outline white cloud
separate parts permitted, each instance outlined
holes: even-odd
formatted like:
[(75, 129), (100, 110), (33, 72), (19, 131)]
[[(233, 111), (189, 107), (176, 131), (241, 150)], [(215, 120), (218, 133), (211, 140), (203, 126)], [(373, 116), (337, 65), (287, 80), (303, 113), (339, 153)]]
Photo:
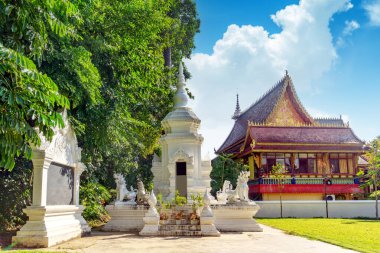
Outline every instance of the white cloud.
[(371, 3), (364, 5), (364, 9), (366, 10), (369, 17), (370, 23), (371, 25), (376, 26), (380, 26), (380, 0), (376, 0)]
[(212, 54), (195, 54), (186, 63), (192, 75), (192, 79), (188, 83), (190, 88), (196, 96), (192, 106), (202, 121), (203, 134), (205, 138), (204, 153), (213, 152), (213, 148), (218, 148), (227, 136), (234, 122), (230, 119), (235, 107), (235, 93), (239, 92), (242, 110), (246, 108), (267, 90), (271, 86), (283, 76), (285, 69), (288, 69), (298, 91), (309, 91), (316, 88), (311, 86), (313, 81), (319, 78), (330, 69), (337, 57), (336, 49), (333, 44), (333, 39), (329, 29), (329, 22), (335, 13), (351, 9), (352, 5), (349, 0), (301, 0), (298, 5), (290, 5), (271, 16), (272, 20), (282, 29), (280, 33), (271, 34), (262, 27), (247, 25), (241, 27), (233, 24), (228, 27), (222, 38), (215, 43)]
[(344, 36), (351, 35), (352, 35), (352, 32), (360, 28), (360, 26), (357, 21), (353, 20), (351, 21), (345, 21), (345, 27), (342, 33)]
[(336, 43), (338, 47), (343, 47), (346, 43), (346, 38), (347, 36), (351, 36), (354, 31), (360, 28), (360, 26), (358, 22), (354, 20), (348, 21), (347, 19), (345, 22), (345, 26), (341, 34), (338, 38)]

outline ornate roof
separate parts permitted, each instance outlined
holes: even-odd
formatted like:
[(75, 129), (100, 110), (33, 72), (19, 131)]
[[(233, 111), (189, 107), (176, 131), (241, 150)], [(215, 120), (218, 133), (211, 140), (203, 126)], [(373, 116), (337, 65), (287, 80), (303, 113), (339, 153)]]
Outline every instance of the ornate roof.
[(239, 151), (243, 154), (255, 150), (271, 150), (286, 151), (293, 150), (334, 151), (342, 151), (361, 152), (364, 143), (356, 136), (350, 128), (346, 127), (333, 127), (303, 126), (295, 127), (267, 126), (251, 125), (248, 130), (245, 141), (240, 147)]
[(331, 125), (342, 126), (342, 127), (346, 126), (343, 120), (341, 119), (343, 118), (314, 118), (315, 121), (321, 125)]
[[(312, 118), (305, 109), (301, 103), (297, 95), (290, 76), (287, 74), (273, 87), (252, 105), (238, 116), (235, 120), (233, 128), (228, 136), (216, 153), (239, 153), (245, 141), (246, 137), (252, 129), (257, 129), (260, 136), (266, 142), (275, 142), (280, 143), (285, 141), (290, 143), (331, 144), (346, 144), (351, 143), (360, 146), (364, 144), (359, 140), (345, 122), (340, 118)], [(293, 122), (273, 122), (273, 118), (276, 118), (284, 105), (281, 101), (288, 99), (290, 105), (293, 109), (294, 113), (298, 118)]]
[(296, 93), (290, 76), (287, 73), (281, 80), (246, 110), (241, 113), (239, 117), (236, 118), (235, 123), (229, 135), (225, 141), (222, 145), (217, 151), (217, 153), (223, 153), (230, 146), (240, 140), (245, 138), (248, 122), (264, 123), (270, 115), (274, 110), (280, 99), (288, 89), (290, 93), (295, 106), (297, 107), (298, 111), (303, 117), (305, 121), (311, 123), (315, 121), (312, 118), (306, 111), (300, 102)]

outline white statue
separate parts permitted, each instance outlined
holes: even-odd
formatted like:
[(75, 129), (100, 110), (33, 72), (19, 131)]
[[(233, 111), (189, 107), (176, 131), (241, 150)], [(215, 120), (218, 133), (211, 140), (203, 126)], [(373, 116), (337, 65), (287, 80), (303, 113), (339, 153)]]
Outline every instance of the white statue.
[(223, 184), (222, 190), (221, 188), (216, 194), (217, 196), (218, 203), (225, 204), (227, 201), (228, 196), (227, 191), (232, 189), (232, 186), (230, 182), (231, 181), (225, 180)]
[(147, 204), (149, 199), (150, 195), (149, 193), (146, 193), (144, 185), (142, 181), (140, 180), (138, 180), (137, 183), (137, 199), (136, 201), (138, 205), (139, 205)]
[(249, 172), (247, 171), (241, 171), (237, 180), (237, 184), (236, 191), (240, 200), (243, 201), (249, 201), (248, 192), (249, 192), (249, 188), (247, 183), (249, 179)]
[(119, 202), (123, 202), (124, 198), (128, 200), (128, 202), (135, 203), (134, 201), (136, 197), (136, 193), (132, 186), (131, 187), (131, 191), (128, 191), (124, 177), (122, 174), (114, 174), (114, 176), (116, 184), (116, 188), (117, 196), (116, 201)]

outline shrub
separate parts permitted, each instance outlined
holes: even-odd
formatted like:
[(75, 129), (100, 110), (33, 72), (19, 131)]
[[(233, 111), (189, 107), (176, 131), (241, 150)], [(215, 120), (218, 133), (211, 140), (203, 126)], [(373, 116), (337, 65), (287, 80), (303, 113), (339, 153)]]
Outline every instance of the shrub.
[(88, 183), (80, 186), (80, 197), (81, 203), (85, 208), (82, 215), (91, 226), (95, 226), (100, 225), (108, 221), (110, 217), (105, 209), (105, 205), (110, 201), (111, 195), (107, 188), (100, 184), (95, 182), (88, 182)]
[(25, 224), (27, 217), (23, 210), (27, 206), (31, 204), (32, 186), (32, 170), (33, 172), (32, 162), (22, 158), (16, 158), (16, 164), (12, 171), (5, 170), (0, 167), (0, 231), (14, 230)]
[(375, 200), (377, 194), (378, 199), (380, 199), (380, 190), (376, 191), (375, 191), (370, 194), (368, 198), (368, 199), (373, 200)]

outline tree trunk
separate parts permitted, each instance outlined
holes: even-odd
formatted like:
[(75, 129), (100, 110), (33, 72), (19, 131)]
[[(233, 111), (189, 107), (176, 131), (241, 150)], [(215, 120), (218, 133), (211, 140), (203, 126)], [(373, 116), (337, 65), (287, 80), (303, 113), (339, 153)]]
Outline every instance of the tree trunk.
[(169, 67), (173, 66), (172, 65), (171, 56), (171, 47), (167, 47), (169, 48), (165, 48), (163, 53), (164, 61), (164, 66)]
[(282, 199), (282, 192), (280, 192), (280, 214), (281, 218), (283, 218), (283, 214)]

